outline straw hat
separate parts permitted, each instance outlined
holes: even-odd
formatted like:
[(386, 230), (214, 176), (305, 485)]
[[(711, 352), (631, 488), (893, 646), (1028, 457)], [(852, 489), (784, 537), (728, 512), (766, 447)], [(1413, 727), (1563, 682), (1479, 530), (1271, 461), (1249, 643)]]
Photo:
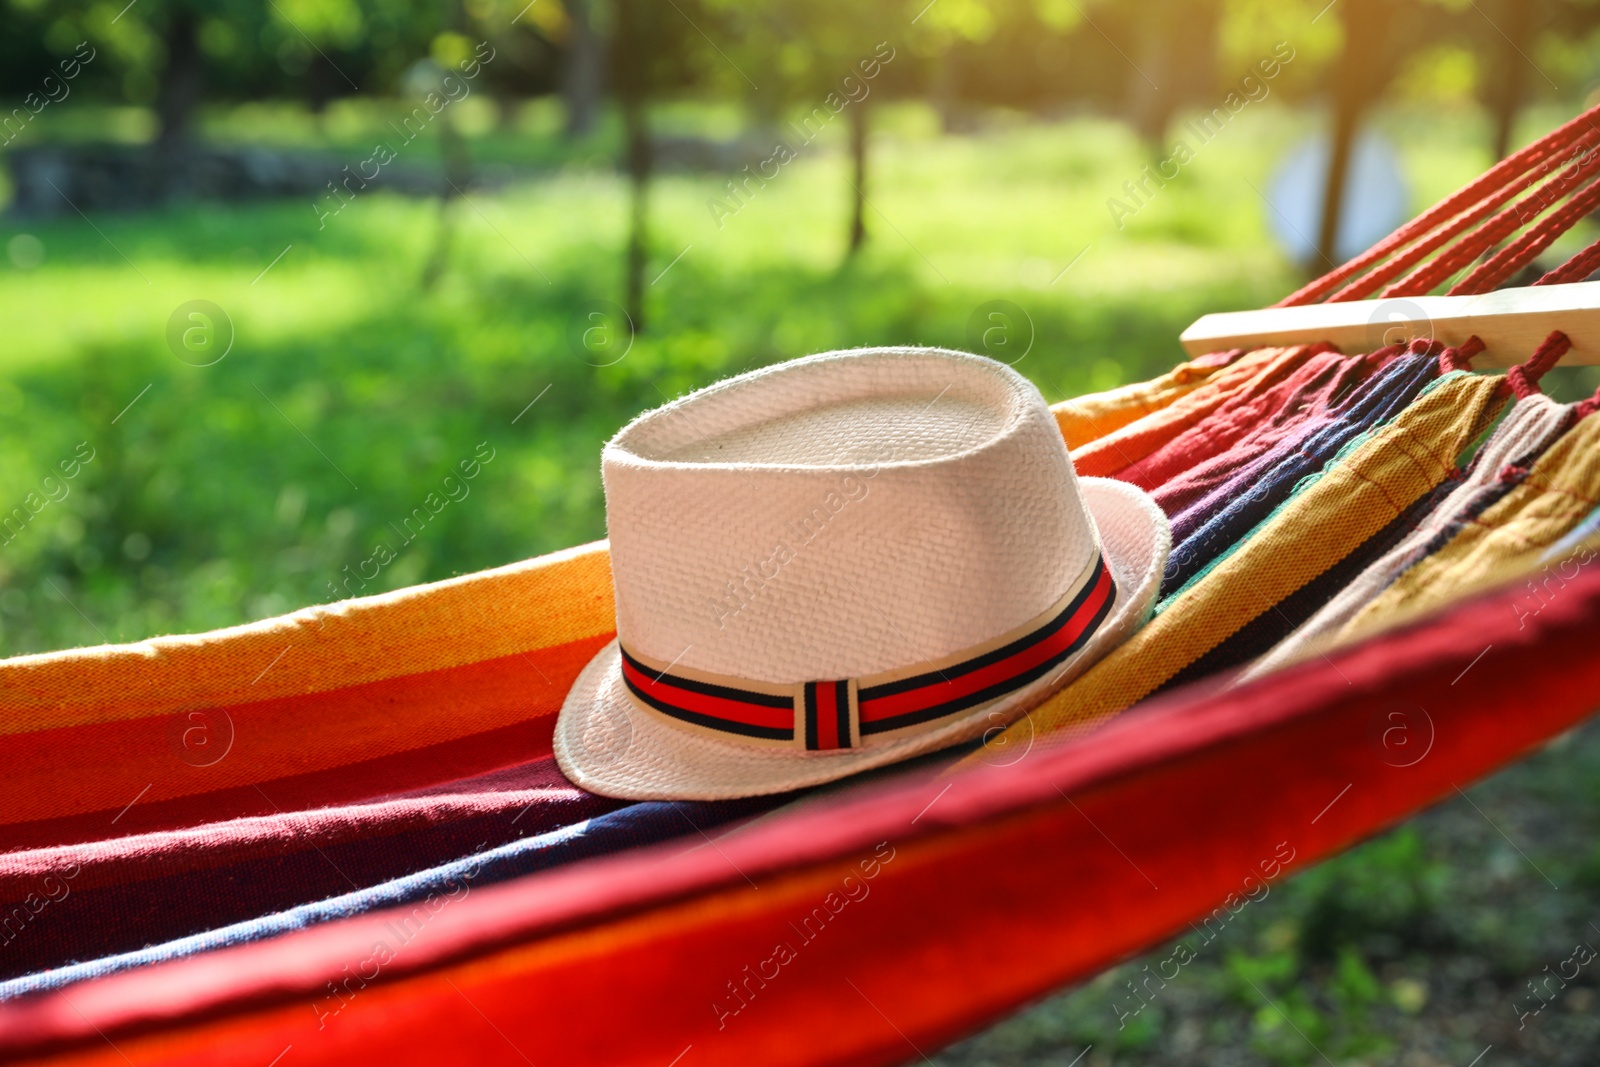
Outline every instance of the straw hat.
[(638, 417), (605, 446), (602, 458), (619, 636), (584, 668), (565, 701), (553, 736), (556, 759), (572, 782), (598, 794), (631, 799), (719, 799), (780, 792), (828, 781), (975, 738), (1015, 720), (1123, 640), (1149, 616), (1171, 541), (1166, 518), (1145, 493), (1122, 482), (1077, 477), (1055, 419), (1038, 390), (1010, 367), (981, 357), (937, 349), (891, 348), (845, 351), (808, 357), (729, 379)]

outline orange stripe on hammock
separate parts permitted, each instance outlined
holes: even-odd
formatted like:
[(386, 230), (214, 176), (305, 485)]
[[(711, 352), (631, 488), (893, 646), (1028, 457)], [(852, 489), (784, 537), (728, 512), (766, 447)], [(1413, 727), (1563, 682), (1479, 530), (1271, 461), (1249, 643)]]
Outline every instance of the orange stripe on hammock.
[(440, 671), (605, 635), (615, 628), (608, 550), (602, 541), (504, 567), (391, 593), (307, 608), (283, 617), (204, 634), (162, 637), (132, 644), (72, 650), (0, 660), (0, 736), (111, 721), (163, 717), (182, 710), (234, 706)]

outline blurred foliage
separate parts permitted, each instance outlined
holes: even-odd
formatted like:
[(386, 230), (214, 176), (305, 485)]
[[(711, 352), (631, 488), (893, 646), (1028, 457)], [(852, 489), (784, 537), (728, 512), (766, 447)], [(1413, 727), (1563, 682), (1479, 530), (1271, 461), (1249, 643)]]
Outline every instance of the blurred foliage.
[[(1174, 337), (1201, 312), (1266, 304), (1293, 284), (1294, 272), (1272, 249), (1260, 200), (1247, 181), (1310, 129), (1311, 118), (1270, 106), (1229, 132), (1229, 150), (1205, 153), (1119, 232), (1110, 226), (1104, 202), (1147, 158), (1127, 125), (1094, 117), (1039, 124), (998, 115), (970, 137), (941, 136), (937, 108), (909, 103), (880, 108), (875, 204), (885, 225), (865, 256), (842, 264), (839, 221), (848, 209), (836, 126), (730, 219), (706, 211), (722, 176), (674, 172), (657, 181), (648, 302), (652, 323), (616, 365), (600, 366), (572, 342), (572, 322), (618, 292), (617, 250), (625, 243), (626, 187), (611, 165), (619, 127), (609, 112), (587, 138), (564, 138), (554, 102), (523, 108), (511, 126), (463, 109), (460, 123), (475, 159), (531, 176), (499, 192), (473, 192), (440, 286), (424, 295), (417, 284), (439, 223), (430, 203), (365, 192), (321, 231), (307, 204), (181, 205), (134, 215), (11, 221), (0, 229), (0, 314), (9, 325), (0, 410), (0, 515), (16, 506), (82, 441), (98, 453), (69, 490), (0, 551), (0, 647), (11, 653), (227, 625), (354, 593), (369, 593), (521, 559), (604, 535), (596, 456), (603, 440), (636, 412), (732, 372), (814, 351), (882, 342), (973, 346), (967, 322), (977, 305), (1001, 297), (1019, 304), (1032, 324), (1032, 349), (1017, 365), (1054, 400), (1155, 374), (1179, 356)], [(317, 115), (290, 104), (211, 105), (201, 117), (205, 137), (318, 148), (359, 160), (396, 114), (391, 103), (348, 99)], [(1397, 110), (1384, 123), (1405, 152), (1419, 206), (1450, 190), (1485, 164), (1481, 121), (1468, 110), (1445, 126), (1429, 112)], [(452, 504), (376, 576), (364, 560), (480, 441), (497, 451), (467, 500)], [(220, 304), (237, 333), (232, 351), (214, 367), (188, 367), (167, 348), (168, 316), (194, 298)], [(682, 136), (711, 136), (735, 121), (720, 107), (686, 103), (655, 106), (655, 127)], [(76, 103), (51, 120), (92, 139), (126, 121), (126, 111)], [(436, 139), (422, 138), (406, 151), (431, 159)], [(1557, 120), (1552, 112), (1530, 115), (1529, 134)]]
[[(1147, 91), (1178, 94), (1161, 110), (1213, 104), (1280, 41), (1289, 41), (1303, 58), (1278, 88), (1292, 100), (1315, 97), (1345, 43), (1337, 9), (1327, 17), (1322, 0), (972, 0), (898, 0), (865, 6), (834, 0), (676, 0), (649, 8), (659, 42), (648, 58), (658, 92), (739, 101), (754, 115), (767, 116), (850, 73), (851, 63), (883, 39), (908, 53), (884, 85), (888, 96), (930, 98), (947, 111), (964, 104), (1044, 111), (1080, 103), (1131, 114)], [(86, 99), (137, 105), (155, 104), (185, 35), (193, 34), (208, 100), (300, 99), (319, 109), (339, 97), (397, 94), (409, 65), (428, 55), (444, 63), (464, 38), (492, 41), (506, 56), (490, 70), (496, 96), (523, 98), (556, 92), (583, 34), (574, 34), (575, 13), (604, 32), (614, 23), (613, 0), (451, 0), (442, 4), (409, 0), (150, 0), (124, 6), (109, 0), (5, 0), (0, 5), (0, 95), (14, 99), (36, 90), (83, 41), (98, 51), (72, 89)], [(1600, 5), (1580, 0), (1381, 0), (1406, 18), (1405, 61), (1395, 92), (1401, 98), (1492, 99), (1512, 74), (1521, 105), (1570, 96), (1573, 87), (1600, 82)], [(1507, 60), (1522, 55), (1526, 70)]]
[(1300, 948), (1308, 960), (1320, 962), (1342, 961), (1349, 952), (1358, 950), (1367, 957), (1380, 960), (1398, 958), (1408, 952), (1449, 947), (1451, 935), (1438, 919), (1446, 871), (1425, 856), (1421, 841), (1414, 831), (1402, 831), (1366, 847), (1359, 862), (1335, 861), (1307, 874), (1298, 889), (1305, 897)]
[[(894, 227), (864, 256), (841, 267), (836, 219), (846, 208), (834, 154), (803, 158), (720, 230), (704, 208), (717, 177), (673, 174), (660, 180), (651, 327), (614, 366), (598, 366), (571, 340), (571, 323), (596, 301), (614, 300), (625, 187), (580, 144), (492, 128), (473, 141), (477, 156), (544, 160), (549, 176), (496, 195), (474, 194), (442, 285), (420, 298), (416, 281), (435, 226), (431, 205), (381, 193), (364, 194), (321, 231), (305, 204), (176, 207), (137, 215), (14, 222), (0, 230), (0, 243), (19, 247), (0, 277), (0, 315), (12, 325), (0, 395), (0, 512), (10, 509), (83, 440), (98, 452), (81, 476), (0, 554), (0, 644), (13, 652), (225, 625), (356, 592), (372, 592), (490, 566), (603, 536), (597, 457), (601, 442), (636, 412), (737, 370), (829, 348), (903, 342), (968, 346), (968, 317), (981, 302), (1004, 296), (1026, 309), (1036, 338), (1019, 366), (1054, 400), (1156, 373), (1177, 358), (1176, 333), (1203, 310), (1264, 303), (1293, 279), (1269, 247), (1250, 188), (1232, 177), (1295, 132), (1289, 121), (1203, 167), (1118, 242), (1099, 244), (1063, 275), (1078, 250), (1104, 238), (1106, 186), (1140, 164), (1139, 143), (1114, 122), (1006, 127), (972, 138), (941, 138), (923, 110), (903, 106), (884, 115), (879, 188)], [(484, 440), (498, 452), (465, 500), (451, 505), (367, 585), (343, 583), (443, 477)], [(215, 366), (186, 366), (166, 346), (167, 316), (193, 298), (225, 308), (237, 338)], [(307, 126), (251, 105), (249, 124), (285, 142)], [(323, 123), (355, 151), (376, 114)], [(689, 131), (718, 121), (715, 114), (665, 112), (664, 124)], [(988, 164), (999, 154), (1019, 164), (1001, 177)]]

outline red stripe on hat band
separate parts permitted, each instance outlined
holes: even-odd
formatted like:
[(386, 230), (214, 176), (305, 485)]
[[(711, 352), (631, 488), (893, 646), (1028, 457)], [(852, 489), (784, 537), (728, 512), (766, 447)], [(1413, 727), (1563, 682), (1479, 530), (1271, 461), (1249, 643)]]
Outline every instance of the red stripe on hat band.
[(777, 707), (695, 691), (676, 684), (673, 675), (642, 669), (625, 655), (621, 662), (624, 678), (635, 691), (683, 710), (703, 716), (749, 726), (792, 730), (794, 722), (792, 703), (786, 698), (783, 706)]
[(860, 700), (860, 719), (865, 724), (917, 712), (936, 705), (971, 695), (1015, 677), (1047, 661), (1071, 647), (1096, 618), (1105, 603), (1115, 592), (1108, 569), (1102, 568), (1088, 598), (1058, 628), (1042, 636), (1038, 642), (1021, 649), (1006, 658), (978, 669), (958, 674), (960, 666), (946, 670), (947, 678), (938, 678), (927, 686), (892, 695)]
[(795, 686), (791, 696), (742, 689), (739, 678), (716, 682), (675, 676), (638, 662), (625, 648), (621, 650), (623, 680), (640, 706), (690, 726), (769, 741), (796, 744), (818, 751), (852, 748), (857, 731), (863, 738), (943, 719), (995, 700), (1045, 676), (1084, 644), (1109, 615), (1116, 596), (1116, 586), (1103, 557), (1098, 557), (1083, 584), (1009, 641), (953, 664), (913, 668), (857, 680), (857, 698), (852, 702), (850, 681), (814, 681)]
[(815, 702), (817, 749), (822, 751), (840, 748), (837, 709), (837, 686), (831, 682), (823, 681), (815, 683)]

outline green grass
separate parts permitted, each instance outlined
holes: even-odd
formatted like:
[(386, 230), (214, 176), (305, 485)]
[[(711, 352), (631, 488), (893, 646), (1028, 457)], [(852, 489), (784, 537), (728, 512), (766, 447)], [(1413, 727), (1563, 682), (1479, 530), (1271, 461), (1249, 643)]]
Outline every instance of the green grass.
[[(7, 324), (0, 393), (0, 516), (23, 501), (83, 441), (97, 458), (0, 553), (0, 649), (8, 654), (226, 625), (333, 598), (338, 588), (375, 592), (516, 560), (604, 535), (597, 452), (605, 439), (634, 414), (732, 372), (834, 347), (910, 343), (968, 347), (968, 320), (981, 303), (1004, 298), (1024, 308), (1036, 337), (1019, 366), (1052, 400), (1152, 375), (1181, 357), (1175, 337), (1199, 313), (1270, 303), (1299, 279), (1272, 247), (1256, 185), (1311, 121), (1268, 106), (1240, 117), (1120, 232), (1105, 204), (1148, 158), (1122, 125), (1099, 119), (1003, 124), (974, 137), (940, 137), (927, 110), (907, 105), (881, 111), (869, 188), (871, 240), (863, 255), (843, 261), (848, 192), (835, 129), (719, 226), (709, 206), (726, 177), (664, 175), (653, 190), (647, 326), (619, 363), (597, 368), (571, 340), (572, 324), (597, 302), (618, 300), (627, 188), (601, 153), (610, 123), (587, 144), (564, 146), (546, 106), (534, 106), (513, 129), (473, 126), (475, 156), (548, 169), (457, 206), (448, 270), (430, 293), (418, 281), (441, 224), (437, 203), (363, 194), (321, 229), (308, 202), (184, 207), (135, 215), (6, 222), (0, 244), (25, 231), (43, 243), (44, 263), (29, 270), (0, 264), (0, 320)], [(249, 107), (207, 118), (211, 134), (364, 154), (386, 111), (375, 103), (314, 121), (287, 108)], [(1480, 140), (1401, 114), (1390, 120), (1417, 174), (1417, 199), (1428, 200), (1484, 164)], [(496, 453), (463, 500), (452, 503), (370, 583), (339, 586), (396, 526), (482, 441)], [(227, 357), (211, 367), (186, 366), (168, 348), (164, 333), (175, 307), (200, 298), (225, 308), (237, 335)], [(80, 135), (138, 126), (127, 114), (62, 111), (62, 127)], [(728, 116), (678, 105), (661, 116), (672, 129), (725, 131)]]

